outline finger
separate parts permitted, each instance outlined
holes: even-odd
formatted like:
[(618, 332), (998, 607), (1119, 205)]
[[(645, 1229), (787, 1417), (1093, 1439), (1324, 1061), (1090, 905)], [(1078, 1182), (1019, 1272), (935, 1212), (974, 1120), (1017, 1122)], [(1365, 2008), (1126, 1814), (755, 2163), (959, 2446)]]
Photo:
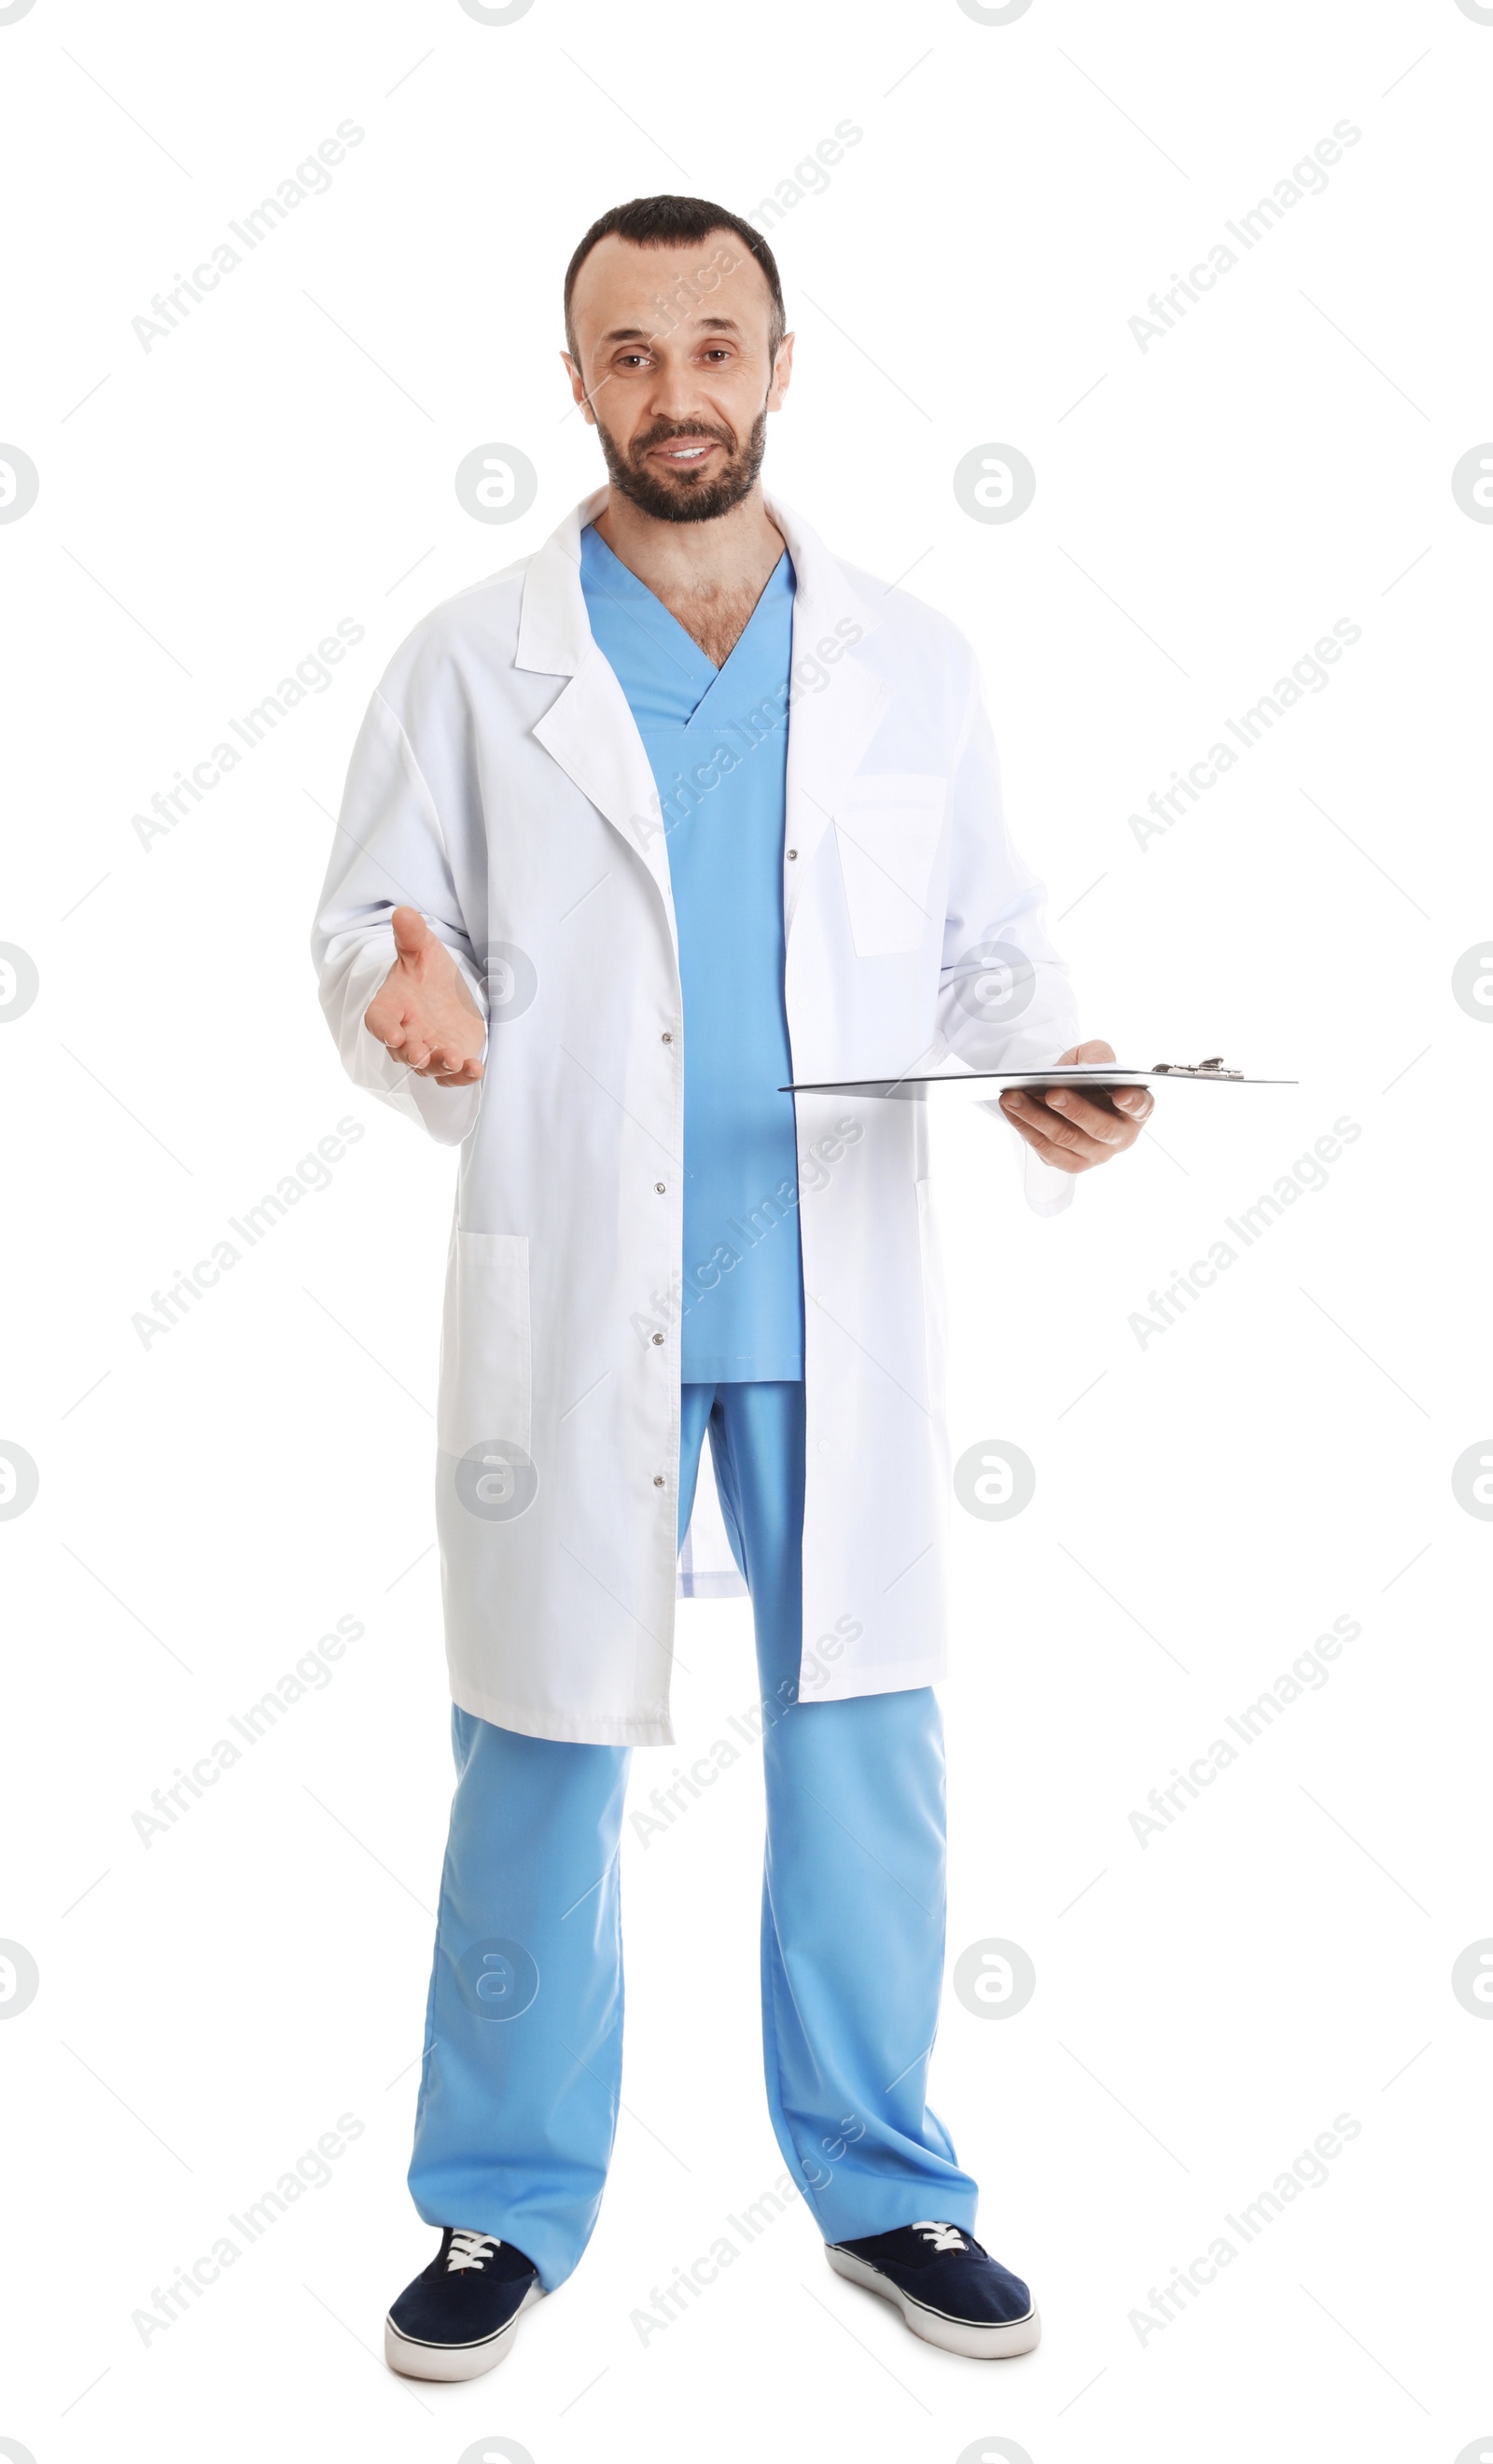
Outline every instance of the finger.
[[(1132, 1135), (1154, 1109), (1154, 1102), (1148, 1090), (1142, 1088), (1097, 1090), (1093, 1098), (1111, 1120), (1122, 1124), (1122, 1143), (1131, 1144)], [(1071, 1090), (1061, 1089), (1065, 1094)]]
[(1100, 1161), (1116, 1152), (1122, 1139), (1128, 1143), (1131, 1133), (1113, 1123), (1113, 1136), (1103, 1142), (1087, 1134), (1081, 1127), (1026, 1095), (1014, 1093), (1002, 1099), (1022, 1134), (1031, 1136), (1033, 1144), (1039, 1136), (1048, 1144), (1080, 1158), (1085, 1165)]
[(1014, 1095), (1019, 1120), (1034, 1126), (1052, 1143), (1094, 1155), (1112, 1152), (1131, 1133), (1115, 1116), (1100, 1112), (1091, 1105), (1067, 1096), (1062, 1089), (1049, 1090), (1044, 1098), (1034, 1092)]
[(445, 1084), (468, 1083), (466, 1075), (472, 1065), (469, 1059), (447, 1043), (437, 1042), (430, 1045), (422, 1072)]
[(363, 1023), (371, 1033), (386, 1044), (395, 1036), (403, 1036), (410, 1023), (410, 1005), (403, 996), (391, 994), (386, 986), (382, 987), (363, 1014)]
[(393, 910), (391, 917), (396, 952), (400, 958), (412, 960), (418, 957), (431, 938), (428, 929), (418, 910), (408, 905), (400, 905)]
[(1044, 1090), (1044, 1100), (1048, 1108), (1058, 1112), (1062, 1119), (1077, 1128), (1101, 1144), (1117, 1147), (1129, 1142), (1132, 1127), (1102, 1102), (1080, 1094), (1075, 1090), (1058, 1088)]
[(1033, 1121), (1017, 1120), (1015, 1124), (1022, 1139), (1038, 1155), (1040, 1159), (1067, 1174), (1076, 1174), (1087, 1168), (1087, 1161), (1073, 1150), (1060, 1146), (1045, 1136)]

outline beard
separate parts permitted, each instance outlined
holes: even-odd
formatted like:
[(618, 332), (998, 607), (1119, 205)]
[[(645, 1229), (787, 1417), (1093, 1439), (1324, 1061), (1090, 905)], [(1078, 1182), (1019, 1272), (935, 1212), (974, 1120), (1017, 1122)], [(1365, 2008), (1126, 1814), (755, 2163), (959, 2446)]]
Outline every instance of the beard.
[[(730, 429), (702, 422), (657, 422), (624, 450), (597, 417), (598, 431), (611, 482), (624, 496), (651, 517), (674, 523), (713, 521), (731, 511), (748, 495), (757, 481), (765, 453), (765, 407), (742, 444)], [(725, 469), (711, 480), (683, 469), (671, 479), (661, 478), (644, 465), (643, 457), (651, 448), (675, 438), (709, 438), (724, 447), (729, 457)]]

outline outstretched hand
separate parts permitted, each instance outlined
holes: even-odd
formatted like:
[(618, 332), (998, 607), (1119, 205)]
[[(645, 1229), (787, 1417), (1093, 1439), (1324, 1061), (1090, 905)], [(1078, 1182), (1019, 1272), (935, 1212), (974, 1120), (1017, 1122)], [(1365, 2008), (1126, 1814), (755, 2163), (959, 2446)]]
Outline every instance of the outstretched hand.
[[(1007, 1089), (999, 1098), (1001, 1110), (1043, 1160), (1068, 1174), (1079, 1174), (1108, 1160), (1134, 1144), (1153, 1106), (1153, 1096), (1142, 1086), (1084, 1091), (1069, 1084), (1043, 1089)], [(1109, 1044), (1091, 1040), (1062, 1054), (1060, 1065), (1111, 1062), (1116, 1056)]]
[(364, 1015), (364, 1024), (396, 1059), (417, 1074), (448, 1087), (471, 1086), (483, 1077), (484, 1021), (450, 951), (413, 906), (396, 907), (391, 917), (396, 952), (395, 961)]

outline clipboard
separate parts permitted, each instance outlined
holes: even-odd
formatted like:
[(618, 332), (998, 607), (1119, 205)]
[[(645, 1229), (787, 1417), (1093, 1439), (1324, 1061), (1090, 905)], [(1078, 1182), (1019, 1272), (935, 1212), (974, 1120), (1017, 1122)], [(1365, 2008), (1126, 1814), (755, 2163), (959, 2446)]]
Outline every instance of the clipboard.
[(793, 1083), (777, 1090), (797, 1095), (844, 1095), (885, 1100), (924, 1100), (931, 1087), (950, 1086), (992, 1095), (1009, 1089), (1026, 1089), (1064, 1086), (1099, 1090), (1136, 1086), (1206, 1083), (1243, 1086), (1297, 1086), (1299, 1080), (1259, 1078), (1226, 1067), (1219, 1058), (1212, 1058), (1197, 1065), (1154, 1064), (1149, 1068), (1127, 1068), (1118, 1063), (1055, 1065), (1045, 1069), (910, 1073), (897, 1078)]

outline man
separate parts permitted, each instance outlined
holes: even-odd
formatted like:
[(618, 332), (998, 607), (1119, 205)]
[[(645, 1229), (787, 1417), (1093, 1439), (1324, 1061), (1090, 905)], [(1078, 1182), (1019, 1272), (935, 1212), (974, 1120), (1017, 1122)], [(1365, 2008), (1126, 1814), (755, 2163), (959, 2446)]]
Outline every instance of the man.
[[(894, 2301), (914, 2332), (953, 2352), (993, 2358), (1031, 2349), (1040, 2332), (1030, 2292), (973, 2237), (977, 2192), (924, 2093), (944, 1962), (943, 1525), (949, 1498), (923, 1104), (782, 1091), (798, 1083), (1114, 1058), (1105, 1044), (1075, 1045), (1066, 976), (1041, 932), (1041, 888), (1011, 850), (969, 647), (918, 602), (846, 569), (759, 482), (766, 418), (786, 397), (793, 358), (774, 256), (751, 226), (703, 201), (664, 196), (615, 209), (587, 231), (567, 272), (565, 368), (611, 478), (534, 558), (438, 608), (394, 656), (356, 747), (315, 941), (324, 1007), (350, 1074), (461, 1150), (441, 1356), (437, 1498), (457, 1769), (409, 2187), (441, 2249), (388, 2314), (386, 2358), (415, 2377), (471, 2378), (505, 2357), (523, 2310), (571, 2273), (595, 2224), (615, 2129), (623, 2032), (618, 1845), (631, 1747), (668, 1742), (674, 1595), (708, 1428), (719, 1510), (754, 1604), (769, 1827), (763, 1908), (763, 2051), (772, 2124), (841, 2274)], [(1031, 1199), (1050, 1212), (1080, 1174), (1133, 1142), (1152, 1101), (1140, 1089), (1001, 1098), (1027, 1145)]]

